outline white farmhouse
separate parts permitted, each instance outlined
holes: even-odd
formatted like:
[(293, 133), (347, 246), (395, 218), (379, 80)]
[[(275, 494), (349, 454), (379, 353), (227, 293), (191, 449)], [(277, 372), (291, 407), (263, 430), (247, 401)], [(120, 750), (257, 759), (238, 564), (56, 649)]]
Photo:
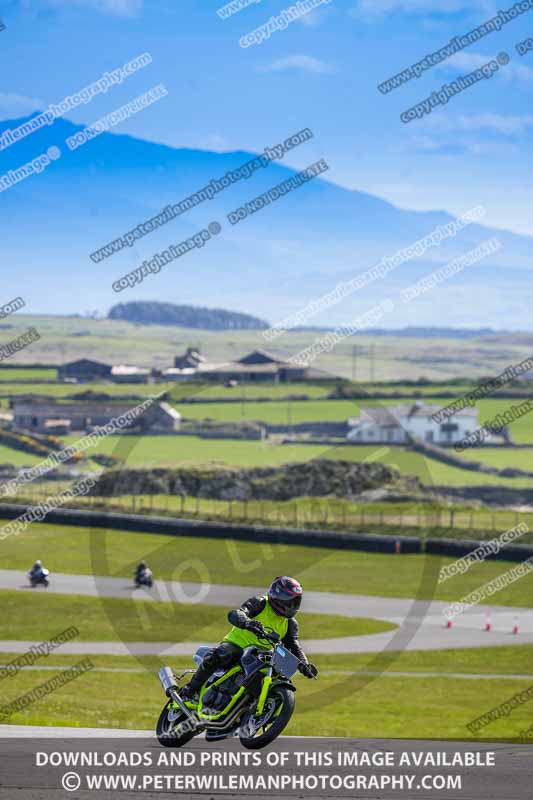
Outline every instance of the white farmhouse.
[[(405, 443), (410, 439), (416, 439), (439, 445), (453, 445), (480, 427), (477, 408), (467, 408), (457, 411), (452, 417), (436, 423), (432, 416), (440, 410), (436, 405), (426, 405), (418, 401), (413, 403), (393, 406), (361, 406), (360, 417), (348, 419), (350, 429), (347, 435), (348, 440), (359, 443)], [(488, 434), (484, 442), (498, 441), (499, 437)]]

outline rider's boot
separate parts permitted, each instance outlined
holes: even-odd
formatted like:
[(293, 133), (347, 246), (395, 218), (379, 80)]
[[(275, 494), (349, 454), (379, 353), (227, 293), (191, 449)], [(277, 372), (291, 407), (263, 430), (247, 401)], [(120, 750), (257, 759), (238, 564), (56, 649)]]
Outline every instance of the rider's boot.
[(179, 694), (182, 699), (186, 701), (192, 701), (198, 699), (199, 692), (198, 688), (190, 682), (182, 687), (179, 691)]

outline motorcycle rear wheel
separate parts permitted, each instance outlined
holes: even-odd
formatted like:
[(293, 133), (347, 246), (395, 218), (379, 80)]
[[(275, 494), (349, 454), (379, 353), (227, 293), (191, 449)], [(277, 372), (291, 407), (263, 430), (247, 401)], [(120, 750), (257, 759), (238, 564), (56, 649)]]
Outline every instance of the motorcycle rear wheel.
[(275, 700), (276, 704), (276, 708), (269, 720), (262, 727), (264, 733), (250, 737), (239, 736), (242, 746), (248, 749), (260, 749), (271, 743), (280, 735), (287, 725), (291, 718), (295, 707), (295, 701), (294, 692), (285, 686), (278, 686), (273, 688), (269, 694), (267, 702), (271, 699)]
[(166, 747), (180, 747), (184, 745), (194, 737), (198, 731), (195, 730), (186, 732), (181, 735), (177, 735), (173, 732), (177, 726), (186, 720), (186, 716), (183, 712), (173, 710), (170, 700), (162, 711), (158, 720), (156, 731), (156, 735), (160, 744)]

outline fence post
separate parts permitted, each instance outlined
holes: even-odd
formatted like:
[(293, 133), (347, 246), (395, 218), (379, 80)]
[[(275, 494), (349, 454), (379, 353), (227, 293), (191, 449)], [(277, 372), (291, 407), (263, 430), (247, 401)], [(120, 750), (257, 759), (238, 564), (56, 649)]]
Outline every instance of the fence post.
[(449, 523), (450, 529), (453, 529), (454, 527), (454, 509), (450, 509), (450, 519)]

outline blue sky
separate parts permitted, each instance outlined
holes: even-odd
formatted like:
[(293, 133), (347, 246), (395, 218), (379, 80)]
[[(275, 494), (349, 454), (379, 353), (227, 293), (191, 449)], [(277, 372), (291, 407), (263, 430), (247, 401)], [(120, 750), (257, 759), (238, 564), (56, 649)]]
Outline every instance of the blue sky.
[[(315, 139), (300, 155), (297, 149), (287, 163), (299, 167), (324, 156), (330, 165), (329, 179), (347, 187), (373, 193), (407, 209), (443, 209), (456, 214), (484, 202), (488, 224), (533, 235), (530, 170), (533, 112), (529, 111), (533, 89), (533, 51), (520, 58), (514, 45), (533, 34), (533, 10), (454, 57), (385, 96), (376, 85), (493, 16), (498, 10), (512, 5), (473, 0), (334, 0), (272, 35), (265, 43), (242, 49), (238, 40), (290, 5), (288, 0), (262, 0), (223, 21), (216, 13), (223, 0), (7, 0), (0, 15), (7, 29), (0, 33), (0, 56), (4, 78), (0, 101), (0, 120), (18, 117), (62, 99), (144, 51), (152, 53), (154, 63), (117, 87), (66, 117), (77, 123), (90, 123), (158, 83), (164, 83), (170, 95), (122, 124), (115, 131), (178, 147), (258, 151), (307, 126), (315, 131)], [(472, 70), (504, 50), (511, 56), (511, 63), (492, 78), (453, 98), (447, 106), (407, 125), (401, 123), (399, 114), (458, 76)]]

